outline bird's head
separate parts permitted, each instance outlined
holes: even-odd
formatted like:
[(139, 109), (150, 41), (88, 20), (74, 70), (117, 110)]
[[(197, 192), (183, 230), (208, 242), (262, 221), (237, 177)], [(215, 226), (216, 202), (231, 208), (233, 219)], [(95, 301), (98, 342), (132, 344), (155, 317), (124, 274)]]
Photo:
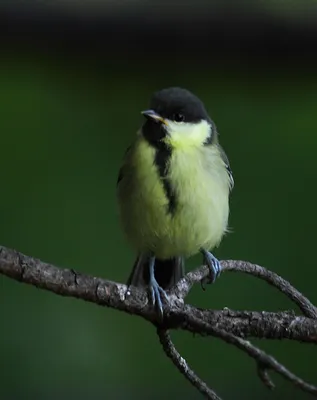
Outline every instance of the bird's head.
[(215, 139), (217, 134), (216, 129), (206, 110), (202, 101), (188, 90), (176, 87), (172, 87), (158, 91), (153, 95), (150, 105), (150, 109), (142, 112), (146, 120), (142, 127), (142, 134), (152, 145), (156, 146), (163, 142), (173, 148), (181, 148), (195, 146), (200, 146), (211, 143)]

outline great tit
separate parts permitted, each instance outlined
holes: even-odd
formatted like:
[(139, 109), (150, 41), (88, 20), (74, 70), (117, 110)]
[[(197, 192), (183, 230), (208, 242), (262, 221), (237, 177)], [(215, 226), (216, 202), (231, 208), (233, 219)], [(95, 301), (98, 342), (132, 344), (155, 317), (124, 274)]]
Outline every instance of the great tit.
[(120, 217), (125, 234), (138, 254), (131, 274), (128, 280), (128, 285), (149, 288), (152, 302), (158, 309), (159, 313), (163, 315), (162, 297), (168, 300), (166, 291), (184, 276), (184, 259), (199, 252), (203, 255), (203, 260), (210, 269), (211, 283), (215, 280), (221, 270), (221, 265), (215, 256), (209, 251), (218, 246), (227, 229), (229, 212), (229, 194), (235, 184), (227, 156), (219, 143), (216, 126), (209, 116), (201, 100), (187, 89), (172, 87), (154, 93), (148, 110), (142, 112), (145, 120), (131, 146), (127, 149), (117, 182), (117, 194)]

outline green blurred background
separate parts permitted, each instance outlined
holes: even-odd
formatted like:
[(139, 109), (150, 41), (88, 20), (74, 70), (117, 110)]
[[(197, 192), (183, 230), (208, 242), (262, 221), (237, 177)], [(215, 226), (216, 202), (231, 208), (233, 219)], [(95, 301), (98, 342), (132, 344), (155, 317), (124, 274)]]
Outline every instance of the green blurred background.
[[(51, 263), (121, 282), (126, 280), (134, 260), (134, 253), (125, 240), (119, 226), (115, 196), (117, 174), (123, 154), (142, 122), (140, 111), (146, 107), (153, 90), (173, 85), (185, 86), (202, 98), (218, 127), (221, 142), (230, 158), (236, 185), (232, 195), (230, 224), (234, 232), (227, 236), (216, 253), (220, 259), (245, 259), (270, 268), (289, 280), (317, 304), (315, 255), (317, 191), (315, 187), (317, 170), (317, 82), (315, 53), (317, 33), (311, 12), (314, 2), (267, 2), (245, 3), (239, 8), (230, 3), (225, 8), (218, 2), (195, 1), (195, 8), (179, 8), (153, 2), (121, 3), (112, 9), (112, 3), (59, 2), (55, 9), (51, 3), (24, 2), (23, 7), (14, 1), (0, 7), (1, 56), (0, 71), (1, 192), (0, 201), (1, 222), (0, 243)], [(109, 398), (201, 398), (162, 353), (154, 328), (140, 319), (73, 299), (64, 298), (0, 277), (0, 399)], [(236, 349), (217, 341), (173, 331), (176, 346), (192, 367), (225, 399), (307, 399), (311, 398), (275, 375), (277, 389), (270, 393), (257, 378), (254, 362)], [(287, 299), (266, 284), (248, 276), (227, 273), (205, 292), (195, 286), (187, 301), (201, 307), (280, 311), (294, 307)], [(309, 345), (290, 342), (254, 341), (307, 380), (317, 383), (316, 350)], [(201, 257), (195, 257), (187, 262), (187, 268), (199, 265)]]

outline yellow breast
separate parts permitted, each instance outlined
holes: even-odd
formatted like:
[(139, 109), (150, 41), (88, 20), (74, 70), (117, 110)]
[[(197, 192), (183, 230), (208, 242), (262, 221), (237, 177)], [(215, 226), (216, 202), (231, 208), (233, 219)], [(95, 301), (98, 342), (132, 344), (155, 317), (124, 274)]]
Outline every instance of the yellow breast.
[(159, 258), (169, 258), (175, 256), (188, 256), (198, 252), (201, 247), (208, 249), (218, 245), (227, 227), (229, 208), (228, 202), (229, 190), (229, 178), (217, 147), (199, 146), (179, 146), (172, 151), (167, 177), (173, 189), (176, 199), (176, 208), (174, 214), (168, 213), (168, 200), (160, 177), (154, 162), (155, 149), (140, 137), (130, 156), (129, 165), (124, 178), (118, 189), (121, 216), (125, 231), (130, 241), (138, 251), (152, 251)]
[(227, 227), (229, 211), (228, 196), (229, 198), (229, 182), (227, 173), (224, 164), (216, 147), (208, 147), (195, 147), (179, 148), (174, 151), (171, 159), (170, 172), (169, 177), (176, 192), (177, 204), (176, 212), (171, 225), (172, 235), (172, 245), (180, 250), (182, 254), (189, 255), (196, 253), (202, 247), (206, 249), (212, 248), (218, 245)]

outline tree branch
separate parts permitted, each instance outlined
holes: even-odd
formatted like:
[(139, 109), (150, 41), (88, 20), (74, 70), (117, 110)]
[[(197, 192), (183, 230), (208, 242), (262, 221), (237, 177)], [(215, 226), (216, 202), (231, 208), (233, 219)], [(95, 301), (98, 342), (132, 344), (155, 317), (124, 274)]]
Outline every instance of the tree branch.
[[(222, 272), (226, 271), (241, 272), (246, 273), (263, 280), (275, 287), (283, 293), (293, 301), (307, 317), (317, 319), (317, 308), (302, 294), (287, 281), (275, 273), (255, 264), (244, 261), (230, 260), (222, 261), (221, 260)], [(184, 298), (188, 294), (194, 283), (199, 283), (210, 274), (207, 266), (204, 266), (188, 273), (185, 278), (178, 282), (173, 291), (175, 295)]]
[(243, 339), (248, 338), (287, 339), (312, 343), (317, 343), (317, 308), (302, 294), (288, 282), (276, 274), (260, 266), (243, 261), (228, 260), (220, 262), (224, 271), (244, 272), (264, 280), (275, 287), (287, 296), (300, 308), (304, 316), (296, 315), (294, 311), (273, 312), (243, 311), (236, 311), (226, 308), (222, 310), (205, 310), (184, 304), (184, 300), (194, 283), (201, 282), (208, 276), (209, 271), (206, 265), (188, 273), (169, 293), (169, 303), (164, 305), (164, 318), (162, 322), (157, 319), (157, 314), (150, 302), (146, 291), (121, 284), (79, 273), (71, 269), (62, 269), (34, 258), (26, 256), (16, 251), (0, 246), (0, 273), (18, 281), (44, 289), (63, 296), (69, 296), (112, 308), (139, 316), (156, 325), (158, 330), (158, 334), (164, 350), (177, 367), (200, 392), (211, 399), (219, 399), (215, 392), (196, 376), (176, 350), (167, 331), (169, 329), (180, 329), (203, 335), (214, 336), (234, 345), (249, 355), (256, 361), (258, 368), (258, 374), (267, 387), (275, 387), (269, 377), (267, 370), (272, 369), (284, 376), (302, 389), (316, 395), (317, 389), (294, 375), (272, 357)]
[(173, 363), (184, 376), (189, 380), (191, 384), (195, 387), (204, 395), (209, 399), (214, 400), (221, 400), (214, 391), (209, 388), (195, 373), (188, 365), (186, 361), (177, 351), (170, 337), (169, 333), (165, 330), (158, 328), (157, 332), (164, 351), (167, 356), (171, 359)]
[(204, 322), (191, 317), (192, 323), (198, 331), (203, 330), (207, 332), (211, 335), (219, 338), (223, 340), (227, 343), (235, 346), (247, 354), (256, 361), (258, 369), (258, 374), (263, 383), (271, 389), (275, 387), (268, 374), (269, 369), (273, 370), (299, 387), (303, 390), (316, 396), (317, 396), (317, 387), (306, 382), (291, 372), (281, 364), (273, 357), (267, 354), (249, 342), (230, 333), (213, 326), (209, 325)]

